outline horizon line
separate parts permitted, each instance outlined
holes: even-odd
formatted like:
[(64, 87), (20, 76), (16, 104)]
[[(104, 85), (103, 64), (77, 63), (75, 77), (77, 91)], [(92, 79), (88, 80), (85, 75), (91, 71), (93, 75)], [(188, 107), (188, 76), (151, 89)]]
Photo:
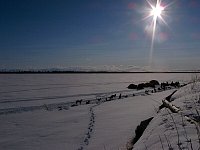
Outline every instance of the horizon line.
[(0, 74), (79, 74), (77, 73), (84, 74), (89, 74), (102, 73), (106, 73), (104, 74), (109, 73), (107, 74), (112, 73), (200, 73), (200, 71), (39, 71), (41, 70), (35, 71), (25, 71), (21, 70), (19, 71), (0, 71)]

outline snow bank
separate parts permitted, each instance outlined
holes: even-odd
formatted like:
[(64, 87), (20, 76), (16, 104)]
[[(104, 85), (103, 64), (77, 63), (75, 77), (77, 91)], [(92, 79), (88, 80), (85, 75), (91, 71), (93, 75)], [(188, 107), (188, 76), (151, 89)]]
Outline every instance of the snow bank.
[(167, 108), (162, 109), (155, 117), (150, 124), (139, 141), (135, 144), (133, 149), (147, 150), (164, 149), (187, 149), (196, 150), (200, 148), (199, 140), (200, 134), (199, 130), (200, 130), (199, 124), (200, 118), (199, 114), (200, 106), (199, 96), (200, 94), (200, 83), (198, 82), (196, 83), (192, 83), (180, 89), (172, 96), (171, 100), (173, 100), (171, 103), (172, 106), (175, 106), (181, 110), (176, 113), (173, 113)]
[(179, 98), (188, 97), (188, 96), (190, 97), (192, 95), (197, 95), (197, 93), (200, 93), (200, 82), (196, 82), (189, 84), (185, 86), (180, 89), (171, 97), (171, 101), (172, 101)]

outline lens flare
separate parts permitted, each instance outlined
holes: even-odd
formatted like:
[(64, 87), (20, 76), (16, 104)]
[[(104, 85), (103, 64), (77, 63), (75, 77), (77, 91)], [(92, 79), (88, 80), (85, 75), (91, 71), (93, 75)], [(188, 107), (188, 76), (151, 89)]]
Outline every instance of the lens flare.
[(164, 10), (164, 6), (163, 8), (160, 4), (157, 4), (156, 7), (152, 7), (152, 9), (150, 13), (151, 17), (152, 15), (154, 19), (157, 19), (159, 16), (161, 18), (162, 11)]
[(151, 14), (152, 16), (153, 14), (154, 18), (161, 17), (162, 12), (164, 9), (165, 8), (159, 6), (157, 7), (152, 9)]
[(152, 18), (151, 25), (152, 35), (151, 44), (149, 60), (150, 65), (152, 64), (153, 54), (154, 45), (155, 37), (156, 30), (158, 19), (162, 21), (164, 24), (168, 26), (168, 25), (164, 19), (163, 16), (164, 16), (166, 7), (167, 7), (170, 5), (162, 6), (161, 0), (156, 0), (155, 4), (154, 5), (151, 1), (147, 0), (146, 0), (150, 7), (149, 12), (148, 10), (148, 14), (144, 19)]

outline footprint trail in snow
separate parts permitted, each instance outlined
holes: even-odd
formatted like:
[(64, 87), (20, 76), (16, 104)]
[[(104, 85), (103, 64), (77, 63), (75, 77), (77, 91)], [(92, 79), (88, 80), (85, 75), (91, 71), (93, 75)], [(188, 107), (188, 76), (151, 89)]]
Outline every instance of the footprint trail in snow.
[(93, 111), (94, 107), (96, 107), (100, 105), (100, 104), (100, 103), (93, 106), (91, 106), (89, 110), (90, 118), (88, 126), (87, 131), (83, 140), (83, 142), (78, 150), (83, 150), (85, 146), (86, 147), (88, 145), (89, 145), (90, 140), (92, 136), (93, 131), (94, 133), (95, 118), (94, 109)]

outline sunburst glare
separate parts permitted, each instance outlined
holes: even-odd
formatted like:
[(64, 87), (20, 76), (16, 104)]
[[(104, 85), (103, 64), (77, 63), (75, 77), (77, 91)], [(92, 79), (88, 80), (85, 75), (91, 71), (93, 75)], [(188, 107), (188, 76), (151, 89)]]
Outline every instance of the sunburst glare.
[(156, 30), (158, 19), (159, 19), (165, 24), (168, 26), (166, 22), (163, 17), (163, 16), (165, 12), (165, 10), (167, 6), (163, 6), (161, 2), (161, 0), (156, 0), (156, 2), (154, 3), (150, 2), (152, 1), (146, 0), (150, 7), (149, 12), (148, 10), (148, 15), (143, 19), (147, 19), (152, 17), (151, 25), (152, 37), (151, 44), (149, 60), (150, 66), (152, 63), (153, 53), (154, 43)]
[(163, 7), (158, 4), (158, 5), (155, 6), (157, 7), (153, 7), (150, 13), (153, 17), (154, 15), (154, 19), (158, 17), (161, 17), (162, 12), (164, 9), (164, 7)]

